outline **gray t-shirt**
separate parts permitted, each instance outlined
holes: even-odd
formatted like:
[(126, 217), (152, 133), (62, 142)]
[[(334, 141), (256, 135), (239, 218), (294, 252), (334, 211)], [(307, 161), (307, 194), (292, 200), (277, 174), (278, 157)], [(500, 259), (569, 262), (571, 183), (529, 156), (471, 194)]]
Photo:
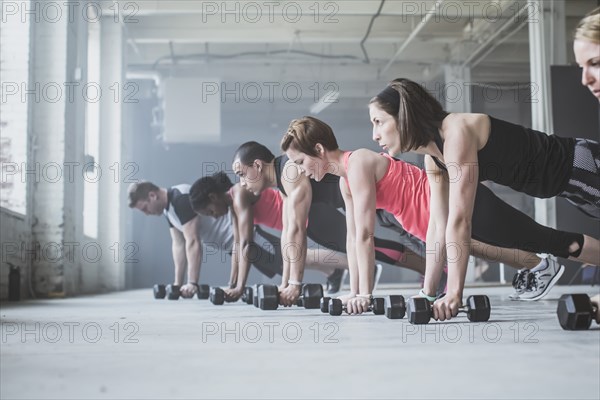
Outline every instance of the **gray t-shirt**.
[(179, 184), (168, 189), (168, 203), (166, 208), (163, 213), (167, 219), (169, 226), (183, 232), (183, 226), (196, 217), (200, 218), (199, 229), (198, 233), (204, 247), (209, 247), (229, 252), (232, 248), (233, 244), (233, 233), (230, 212), (224, 216), (216, 219), (211, 217), (198, 215), (192, 210), (189, 197), (189, 191), (191, 186), (188, 184)]

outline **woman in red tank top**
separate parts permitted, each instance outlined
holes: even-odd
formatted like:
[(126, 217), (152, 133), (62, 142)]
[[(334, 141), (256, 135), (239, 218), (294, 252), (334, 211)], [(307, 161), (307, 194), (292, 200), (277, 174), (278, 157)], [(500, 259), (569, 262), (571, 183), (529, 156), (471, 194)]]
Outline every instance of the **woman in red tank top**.
[[(332, 130), (327, 124), (313, 117), (305, 117), (298, 122), (303, 127), (286, 133), (281, 144), (282, 149), (306, 176), (318, 181), (327, 173), (340, 176), (340, 187), (346, 204), (348, 261), (351, 278), (351, 286), (354, 282), (356, 296), (347, 301), (347, 309), (349, 313), (361, 313), (366, 311), (370, 305), (374, 259), (374, 249), (373, 236), (375, 220), (375, 209), (380, 208), (392, 213), (408, 232), (425, 241), (429, 222), (429, 206), (430, 200), (429, 185), (426, 173), (418, 168), (400, 160), (365, 149), (348, 152), (340, 150)], [(539, 264), (539, 259), (534, 254), (518, 250), (502, 249), (473, 240), (471, 246), (472, 254), (489, 259), (489, 254), (501, 254), (493, 260), (513, 265), (517, 259), (520, 267), (532, 268)], [(439, 281), (441, 270), (439, 275), (433, 276), (426, 275), (426, 280)]]

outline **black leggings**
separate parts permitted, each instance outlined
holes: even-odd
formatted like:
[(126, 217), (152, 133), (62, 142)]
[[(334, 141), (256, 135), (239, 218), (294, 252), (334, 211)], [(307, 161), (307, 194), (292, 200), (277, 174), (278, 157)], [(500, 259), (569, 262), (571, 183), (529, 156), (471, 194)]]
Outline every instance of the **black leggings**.
[(564, 191), (558, 195), (564, 197), (586, 215), (596, 219), (600, 219), (600, 146), (598, 142), (592, 140), (582, 139), (576, 139), (574, 151), (573, 167), (570, 178)]
[[(479, 241), (501, 247), (519, 249), (536, 253), (548, 253), (560, 257), (567, 258), (571, 255), (578, 256), (583, 244), (583, 234), (562, 231), (547, 227), (540, 224), (522, 212), (514, 208), (500, 199), (487, 187), (479, 183), (477, 189), (472, 220), (472, 237)], [(574, 242), (579, 243), (580, 248), (578, 252), (570, 254), (568, 248)]]
[[(346, 243), (347, 233), (346, 219), (345, 215), (336, 208), (325, 203), (313, 203), (309, 210), (309, 221), (307, 229), (307, 236), (318, 244), (330, 249), (338, 252), (347, 253)], [(399, 259), (388, 255), (392, 254), (405, 252), (405, 246), (400, 243), (376, 237), (374, 239), (376, 260), (394, 265)]]
[(280, 243), (280, 238), (267, 232), (257, 225), (255, 225), (255, 235), (258, 235), (268, 242), (261, 246), (253, 242), (250, 244), (251, 248), (249, 254), (249, 258), (252, 265), (263, 274), (272, 279), (276, 275), (282, 275), (283, 269), (282, 271), (283, 262)]

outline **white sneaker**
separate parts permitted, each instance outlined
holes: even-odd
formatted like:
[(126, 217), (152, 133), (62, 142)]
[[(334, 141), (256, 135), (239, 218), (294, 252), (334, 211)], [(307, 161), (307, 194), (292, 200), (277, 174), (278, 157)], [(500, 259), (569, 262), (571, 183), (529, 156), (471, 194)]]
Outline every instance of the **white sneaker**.
[(512, 285), (515, 289), (515, 293), (508, 296), (512, 300), (519, 300), (520, 296), (526, 292), (528, 281), (529, 269), (524, 268), (518, 271), (513, 278)]
[(382, 273), (383, 266), (380, 264), (375, 264), (374, 269), (374, 281), (373, 279), (374, 284), (373, 285), (373, 289), (372, 294), (376, 289), (377, 285)]
[(546, 267), (529, 273), (528, 278), (527, 290), (519, 298), (519, 300), (530, 301), (538, 300), (546, 296), (550, 290), (563, 274), (565, 267), (559, 264), (556, 259), (552, 257), (549, 257), (541, 261), (546, 263)]

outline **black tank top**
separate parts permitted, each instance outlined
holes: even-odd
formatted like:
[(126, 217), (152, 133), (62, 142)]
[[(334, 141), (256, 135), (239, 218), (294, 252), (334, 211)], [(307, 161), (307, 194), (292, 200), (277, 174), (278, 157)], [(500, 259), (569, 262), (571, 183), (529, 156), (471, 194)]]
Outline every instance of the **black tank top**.
[[(564, 191), (570, 177), (573, 163), (575, 139), (550, 135), (501, 120), (496, 119), (490, 116), (490, 133), (487, 143), (478, 153), (479, 181), (489, 180), (535, 197), (542, 198), (554, 197)], [(443, 154), (443, 142), (439, 132), (433, 140)], [(433, 157), (435, 163), (441, 168), (446, 169), (444, 165), (437, 158)]]
[[(323, 203), (338, 208), (345, 208), (345, 204), (339, 187), (339, 176), (330, 174), (326, 174), (320, 182), (310, 179), (310, 182), (312, 190), (312, 203)], [(282, 184), (282, 176), (284, 172), (283, 170), (288, 159), (286, 155), (275, 157), (274, 162), (277, 184), (278, 189), (285, 195), (287, 195)], [(289, 177), (293, 179), (297, 177)]]

